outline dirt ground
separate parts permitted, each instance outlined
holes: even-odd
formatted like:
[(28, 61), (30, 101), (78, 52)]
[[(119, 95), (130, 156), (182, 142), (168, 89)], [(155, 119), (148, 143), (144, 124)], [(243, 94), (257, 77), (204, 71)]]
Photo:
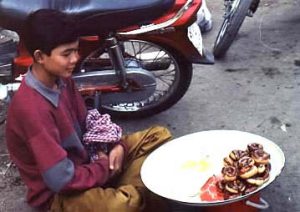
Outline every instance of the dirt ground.
[[(262, 0), (259, 9), (253, 18), (247, 18), (242, 27), (237, 38), (224, 59), (216, 61), (215, 65), (210, 66), (196, 65), (192, 84), (189, 90), (182, 100), (170, 109), (156, 116), (140, 120), (117, 120), (124, 128), (125, 132), (130, 132), (156, 124), (161, 124), (169, 127), (175, 138), (193, 132), (212, 129), (233, 129), (255, 133), (266, 137), (272, 140), (281, 147), (285, 154), (286, 158), (285, 168), (279, 177), (267, 188), (262, 192), (262, 196), (269, 202), (270, 207), (264, 211), (271, 212), (300, 212), (300, 206), (298, 202), (300, 195), (299, 178), (300, 174), (299, 165), (300, 129), (299, 125), (300, 111), (300, 30), (300, 0)], [(9, 166), (10, 162), (7, 153), (4, 140), (4, 125), (0, 125), (0, 212), (13, 211), (31, 211), (24, 202), (26, 190), (14, 166)], [(210, 51), (222, 20), (222, 0), (206, 0), (211, 9), (213, 16), (214, 27), (212, 31), (204, 35), (204, 44)]]

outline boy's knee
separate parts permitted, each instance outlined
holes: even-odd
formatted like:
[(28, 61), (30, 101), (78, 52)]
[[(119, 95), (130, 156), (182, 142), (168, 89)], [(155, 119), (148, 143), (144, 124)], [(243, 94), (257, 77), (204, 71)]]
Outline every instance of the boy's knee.
[(158, 137), (163, 137), (167, 139), (172, 137), (172, 135), (169, 129), (163, 126), (159, 125), (156, 125), (152, 127), (149, 129), (149, 132), (152, 132), (148, 134), (152, 134)]

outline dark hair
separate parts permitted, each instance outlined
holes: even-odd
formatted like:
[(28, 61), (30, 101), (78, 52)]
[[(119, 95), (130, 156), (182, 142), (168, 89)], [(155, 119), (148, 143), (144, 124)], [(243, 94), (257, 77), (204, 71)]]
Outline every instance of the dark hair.
[(51, 55), (52, 50), (60, 45), (70, 43), (75, 41), (79, 38), (78, 31), (76, 28), (76, 24), (75, 20), (70, 17), (66, 14), (62, 12), (56, 10), (50, 9), (41, 9), (30, 14), (27, 19), (25, 27), (24, 36), (25, 46), (32, 56), (35, 50), (40, 50), (49, 56)]

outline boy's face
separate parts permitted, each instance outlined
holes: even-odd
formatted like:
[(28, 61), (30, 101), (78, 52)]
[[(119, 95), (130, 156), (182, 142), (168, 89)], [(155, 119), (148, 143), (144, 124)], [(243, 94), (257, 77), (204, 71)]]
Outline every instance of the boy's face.
[(42, 60), (42, 64), (44, 69), (47, 73), (49, 76), (60, 77), (66, 78), (71, 76), (74, 69), (79, 59), (78, 49), (79, 43), (80, 42), (76, 41), (71, 43), (61, 45), (52, 50), (51, 55), (49, 56), (43, 53)]

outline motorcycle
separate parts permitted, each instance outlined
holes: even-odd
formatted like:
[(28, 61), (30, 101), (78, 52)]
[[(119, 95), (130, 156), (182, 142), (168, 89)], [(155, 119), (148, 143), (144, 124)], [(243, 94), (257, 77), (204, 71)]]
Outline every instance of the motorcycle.
[(260, 0), (224, 0), (225, 11), (224, 15), (224, 19), (217, 36), (214, 44), (213, 51), (215, 58), (223, 58), (226, 53), (235, 39), (242, 24), (245, 20), (246, 16), (253, 17), (253, 15), (256, 11), (259, 5)]
[(171, 107), (181, 99), (188, 89), (191, 82), (193, 71), (192, 64), (214, 64), (214, 56), (203, 47), (201, 33), (196, 22), (196, 15), (201, 5), (201, 0), (160, 0), (126, 1), (122, 0), (106, 1), (97, 0), (83, 1), (52, 1), (50, 5), (48, 0), (29, 0), (25, 1), (17, 0), (0, 0), (0, 26), (18, 33), (20, 37), (18, 44), (18, 54), (11, 63), (1, 67), (0, 62), (0, 82), (12, 93), (17, 89), (20, 79), (26, 72), (32, 61), (22, 42), (22, 32), (25, 18), (30, 12), (43, 8), (57, 9), (77, 18), (81, 35), (79, 44), (81, 58), (74, 72), (73, 77), (81, 94), (89, 108), (97, 108), (101, 112), (110, 114), (116, 117), (127, 118), (144, 117), (159, 113)]

